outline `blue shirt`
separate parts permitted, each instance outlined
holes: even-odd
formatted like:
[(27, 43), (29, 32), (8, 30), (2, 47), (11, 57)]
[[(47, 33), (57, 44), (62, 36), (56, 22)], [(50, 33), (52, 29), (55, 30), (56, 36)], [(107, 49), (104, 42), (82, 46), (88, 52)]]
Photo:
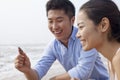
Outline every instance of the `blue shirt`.
[(72, 33), (72, 34), (69, 40), (68, 44), (68, 48), (65, 47), (61, 42), (56, 39), (53, 40), (44, 51), (44, 55), (38, 62), (35, 66), (35, 68), (34, 68), (37, 72), (39, 76), (39, 78), (42, 78), (47, 72), (51, 66), (54, 61), (57, 60), (59, 61), (64, 68), (72, 78), (77, 78), (81, 80), (95, 79), (96, 80), (109, 80), (109, 78), (107, 70), (104, 66), (98, 53), (95, 49), (93, 49), (89, 51), (84, 51), (82, 50), (82, 46), (79, 39), (77, 37), (76, 39), (76, 34), (78, 30), (78, 29), (74, 27)]

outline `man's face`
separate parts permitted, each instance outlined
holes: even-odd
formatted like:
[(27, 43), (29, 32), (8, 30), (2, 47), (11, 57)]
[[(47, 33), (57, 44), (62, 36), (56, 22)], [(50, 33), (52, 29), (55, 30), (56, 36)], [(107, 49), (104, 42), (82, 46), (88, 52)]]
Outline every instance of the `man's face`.
[(71, 18), (71, 20), (68, 16), (68, 14), (67, 16), (63, 10), (49, 10), (48, 13), (48, 25), (49, 29), (53, 34), (56, 38), (57, 39), (61, 41), (66, 40), (68, 40), (71, 34), (72, 30), (72, 26), (74, 22), (74, 18)]

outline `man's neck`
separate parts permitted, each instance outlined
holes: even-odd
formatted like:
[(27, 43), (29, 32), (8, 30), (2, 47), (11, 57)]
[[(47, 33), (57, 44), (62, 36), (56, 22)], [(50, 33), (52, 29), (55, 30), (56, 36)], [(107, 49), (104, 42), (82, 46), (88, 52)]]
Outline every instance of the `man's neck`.
[(69, 39), (65, 40), (62, 40), (61, 43), (66, 47), (68, 47), (68, 43)]

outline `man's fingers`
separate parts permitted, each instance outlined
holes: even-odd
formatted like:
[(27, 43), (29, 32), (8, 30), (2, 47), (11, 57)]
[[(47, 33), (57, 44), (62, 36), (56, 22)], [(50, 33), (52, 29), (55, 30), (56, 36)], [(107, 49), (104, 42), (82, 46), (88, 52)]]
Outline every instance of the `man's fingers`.
[(15, 63), (15, 68), (21, 68), (25, 65), (23, 63)]
[(19, 47), (18, 46), (18, 50), (20, 54), (23, 54), (24, 53), (23, 50)]
[(20, 54), (25, 56), (25, 58), (28, 58), (24, 51), (19, 47), (18, 46), (18, 50)]
[(24, 64), (25, 60), (25, 57), (22, 55), (18, 55), (15, 60), (15, 65), (16, 63), (20, 63)]

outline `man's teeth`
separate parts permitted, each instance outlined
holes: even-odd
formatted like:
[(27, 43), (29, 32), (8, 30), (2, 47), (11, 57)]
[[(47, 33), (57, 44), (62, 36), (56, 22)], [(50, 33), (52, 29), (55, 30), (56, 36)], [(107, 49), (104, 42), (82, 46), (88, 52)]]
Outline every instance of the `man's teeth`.
[(53, 33), (58, 34), (62, 32), (60, 31), (57, 31)]

